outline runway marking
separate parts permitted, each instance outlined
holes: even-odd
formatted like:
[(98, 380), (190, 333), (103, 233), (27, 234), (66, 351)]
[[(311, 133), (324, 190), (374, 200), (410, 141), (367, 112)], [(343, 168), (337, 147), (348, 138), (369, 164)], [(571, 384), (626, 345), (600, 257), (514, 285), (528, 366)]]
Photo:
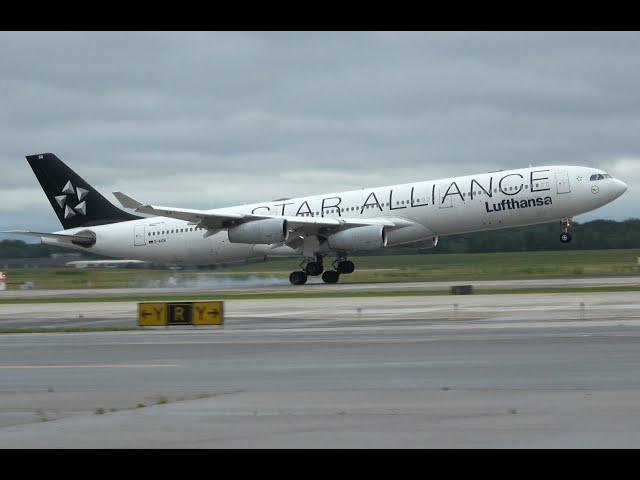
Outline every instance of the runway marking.
[[(224, 339), (162, 341), (137, 342), (128, 341), (118, 342), (105, 342), (86, 344), (87, 347), (129, 347), (133, 346), (156, 347), (163, 347), (193, 345), (284, 345), (299, 343), (310, 345), (319, 344), (402, 344), (425, 343), (448, 341), (482, 341), (489, 339), (496, 341), (511, 341), (525, 338), (522, 334), (514, 332), (496, 337), (492, 337), (490, 333), (472, 332), (461, 332), (457, 335), (444, 337), (440, 335), (430, 337), (384, 338), (342, 338), (338, 339), (330, 338), (315, 339), (305, 338), (283, 338), (275, 339), (271, 338), (257, 339), (228, 338)], [(579, 338), (586, 335), (582, 332), (545, 332), (536, 334), (534, 338), (528, 333), (526, 339), (557, 338)], [(629, 338), (637, 338), (639, 334), (626, 332), (608, 332), (589, 333), (587, 336), (622, 337)], [(50, 344), (30, 343), (13, 346), (30, 347), (42, 347), (46, 348), (59, 347), (67, 347), (71, 344), (60, 343)]]
[(178, 367), (178, 364), (74, 364), (70, 364), (68, 365), (0, 365), (0, 369), (65, 369), (70, 368), (74, 369), (83, 368), (163, 368)]

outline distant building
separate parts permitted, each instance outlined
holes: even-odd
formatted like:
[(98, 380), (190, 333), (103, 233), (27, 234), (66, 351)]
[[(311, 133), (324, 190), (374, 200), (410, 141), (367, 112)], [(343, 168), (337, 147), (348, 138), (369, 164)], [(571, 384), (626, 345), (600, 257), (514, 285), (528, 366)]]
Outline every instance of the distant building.
[(14, 268), (41, 268), (64, 267), (65, 263), (64, 259), (52, 258), (44, 257), (46, 258), (18, 258), (0, 259), (0, 266), (5, 269)]
[(100, 268), (98, 267), (107, 268), (127, 268), (136, 267), (134, 268), (148, 267), (150, 263), (138, 260), (126, 260), (128, 259), (120, 260), (100, 260), (87, 259), (83, 260), (79, 260), (66, 262), (65, 265), (77, 268)]
[(67, 252), (63, 253), (54, 253), (50, 254), (50, 258), (59, 259), (68, 259), (73, 258), (78, 259), (85, 258), (83, 254), (81, 253), (70, 252)]

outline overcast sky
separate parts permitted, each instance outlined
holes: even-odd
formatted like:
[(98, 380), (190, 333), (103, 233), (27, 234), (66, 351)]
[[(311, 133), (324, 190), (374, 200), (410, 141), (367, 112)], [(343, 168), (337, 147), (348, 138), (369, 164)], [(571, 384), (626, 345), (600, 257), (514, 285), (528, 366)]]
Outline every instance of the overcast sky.
[(640, 34), (620, 32), (477, 32), (220, 32), (1, 32), (0, 37), (0, 230), (15, 228), (54, 230), (62, 228), (23, 156), (52, 151), (116, 204), (112, 191), (121, 190), (142, 201), (179, 207), (212, 208), (272, 199), (536, 165), (567, 164), (600, 167), (629, 183), (629, 191), (619, 200), (579, 219), (639, 217), (640, 185)]

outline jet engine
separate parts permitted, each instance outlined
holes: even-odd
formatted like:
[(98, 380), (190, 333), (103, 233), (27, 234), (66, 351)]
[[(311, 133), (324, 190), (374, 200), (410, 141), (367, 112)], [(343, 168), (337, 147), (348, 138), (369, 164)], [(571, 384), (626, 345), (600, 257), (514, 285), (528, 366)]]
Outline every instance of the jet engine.
[(374, 250), (386, 246), (387, 242), (386, 232), (383, 226), (375, 225), (370, 225), (344, 230), (329, 236), (327, 240), (330, 248), (336, 250)]
[(280, 218), (274, 218), (260, 220), (250, 221), (228, 229), (228, 237), (230, 242), (235, 243), (260, 244), (273, 244), (285, 242), (288, 238), (289, 234), (287, 220)]

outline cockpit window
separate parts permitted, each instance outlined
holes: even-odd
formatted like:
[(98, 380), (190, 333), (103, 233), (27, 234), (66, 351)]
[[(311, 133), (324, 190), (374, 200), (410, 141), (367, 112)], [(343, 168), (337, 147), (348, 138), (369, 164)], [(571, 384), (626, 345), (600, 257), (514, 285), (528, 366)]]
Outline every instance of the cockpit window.
[(595, 174), (590, 177), (590, 181), (595, 181), (602, 180), (606, 178), (611, 178), (613, 177), (609, 174)]

